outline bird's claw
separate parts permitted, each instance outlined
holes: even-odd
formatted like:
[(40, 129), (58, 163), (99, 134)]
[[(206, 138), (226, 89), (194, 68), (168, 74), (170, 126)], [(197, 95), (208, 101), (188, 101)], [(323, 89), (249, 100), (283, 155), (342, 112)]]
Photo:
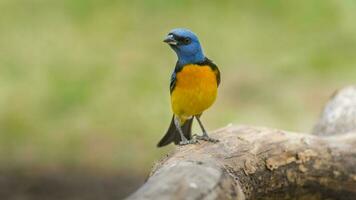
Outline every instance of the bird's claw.
[(189, 140), (184, 140), (179, 143), (179, 145), (183, 146), (184, 145), (193, 144), (200, 143), (194, 138), (193, 138)]
[(212, 138), (206, 135), (200, 136), (198, 135), (197, 134), (195, 138), (198, 140), (202, 140), (214, 143), (216, 143), (220, 141), (217, 139)]

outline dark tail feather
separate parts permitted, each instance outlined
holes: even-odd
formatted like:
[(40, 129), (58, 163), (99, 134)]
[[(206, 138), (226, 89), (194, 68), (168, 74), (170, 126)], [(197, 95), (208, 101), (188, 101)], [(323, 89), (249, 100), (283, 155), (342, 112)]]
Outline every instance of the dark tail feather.
[[(174, 116), (173, 116), (168, 130), (164, 136), (157, 145), (157, 147), (162, 147), (171, 143), (172, 142), (176, 143), (174, 144), (180, 144), (178, 143), (182, 140), (181, 139), (180, 135), (175, 125), (174, 120)], [(185, 137), (189, 140), (191, 139), (191, 129), (193, 120), (193, 116), (191, 119), (187, 120), (181, 128)]]
[[(194, 116), (190, 119), (186, 120), (184, 124), (181, 128), (185, 137), (186, 137), (186, 139), (190, 140), (191, 138), (191, 130)], [(181, 140), (180, 134), (179, 133), (177, 129), (175, 135), (177, 136), (175, 137), (174, 142), (175, 144), (179, 144), (179, 143)]]

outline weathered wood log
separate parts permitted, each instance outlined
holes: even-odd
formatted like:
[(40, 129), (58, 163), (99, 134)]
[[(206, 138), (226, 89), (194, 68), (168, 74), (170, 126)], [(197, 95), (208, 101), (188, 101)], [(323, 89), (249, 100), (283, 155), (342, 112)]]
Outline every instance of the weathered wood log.
[(346, 87), (338, 91), (334, 94), (326, 105), (320, 117), (313, 130), (313, 134), (318, 135), (331, 135), (342, 134), (353, 131), (356, 131), (356, 86), (352, 86)]
[(135, 193), (127, 199), (253, 199), (257, 198), (266, 199), (312, 198), (317, 199), (355, 199), (356, 195), (356, 133), (351, 133), (337, 136), (321, 137), (266, 128), (260, 128), (245, 126), (230, 126), (217, 131), (212, 135), (220, 139), (220, 143), (214, 144), (205, 142), (195, 145), (178, 147), (176, 151), (160, 162), (156, 166), (147, 182)]
[[(356, 130), (350, 128), (344, 129), (339, 125), (345, 121), (335, 120), (339, 124), (334, 126), (324, 122), (322, 114), (320, 127), (339, 127), (324, 134), (323, 130), (332, 130), (327, 128), (314, 129), (317, 135), (290, 132), (268, 128), (245, 126), (230, 126), (216, 131), (211, 135), (221, 141), (215, 144), (204, 142), (198, 144), (179, 147), (172, 153), (156, 164), (147, 181), (142, 187), (128, 198), (132, 200), (141, 199), (255, 199), (356, 199)], [(333, 116), (333, 112), (340, 113), (336, 104), (333, 108), (323, 112)], [(354, 118), (345, 120), (349, 123), (354, 123)], [(352, 109), (356, 110), (354, 106), (345, 110)], [(333, 99), (338, 99), (338, 93)], [(339, 104), (343, 109), (345, 104)], [(339, 129), (343, 134), (338, 134)]]

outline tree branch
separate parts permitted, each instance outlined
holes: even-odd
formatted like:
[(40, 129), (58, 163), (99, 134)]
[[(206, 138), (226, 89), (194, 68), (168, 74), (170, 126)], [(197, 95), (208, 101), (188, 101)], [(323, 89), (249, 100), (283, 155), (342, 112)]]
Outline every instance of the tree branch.
[[(350, 93), (342, 91), (333, 97), (331, 101), (342, 103), (328, 103), (314, 131), (315, 135), (289, 132), (275, 129), (249, 126), (229, 126), (214, 132), (213, 136), (221, 141), (215, 144), (200, 141), (200, 144), (177, 147), (176, 151), (157, 163), (148, 180), (142, 187), (128, 198), (129, 200), (143, 199), (241, 199), (355, 199), (356, 195), (356, 130), (352, 127), (356, 120), (353, 110), (356, 114), (356, 101), (351, 102), (347, 100), (354, 98), (353, 95), (356, 91)], [(344, 101), (340, 101), (339, 95), (344, 95)], [(330, 118), (327, 116), (340, 116)]]

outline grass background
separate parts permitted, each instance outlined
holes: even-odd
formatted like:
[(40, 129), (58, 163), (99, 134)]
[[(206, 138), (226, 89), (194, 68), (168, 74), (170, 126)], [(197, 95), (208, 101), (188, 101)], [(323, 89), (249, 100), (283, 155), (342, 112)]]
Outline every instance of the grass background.
[(133, 174), (144, 174), (148, 172), (153, 162), (173, 147), (158, 150), (155, 146), (168, 127), (171, 117), (169, 101), (169, 79), (176, 60), (174, 53), (162, 41), (170, 29), (178, 27), (190, 28), (198, 34), (207, 56), (217, 63), (222, 73), (222, 81), (217, 102), (204, 116), (203, 120), (210, 131), (231, 123), (259, 125), (304, 132), (310, 131), (328, 97), (338, 88), (356, 82), (356, 2), (352, 0), (280, 0), (197, 1), (179, 0), (174, 1), (154, 0), (147, 1), (81, 0), (0, 0), (0, 165), (3, 169), (16, 167), (49, 169), (76, 168), (108, 172), (112, 171)]

